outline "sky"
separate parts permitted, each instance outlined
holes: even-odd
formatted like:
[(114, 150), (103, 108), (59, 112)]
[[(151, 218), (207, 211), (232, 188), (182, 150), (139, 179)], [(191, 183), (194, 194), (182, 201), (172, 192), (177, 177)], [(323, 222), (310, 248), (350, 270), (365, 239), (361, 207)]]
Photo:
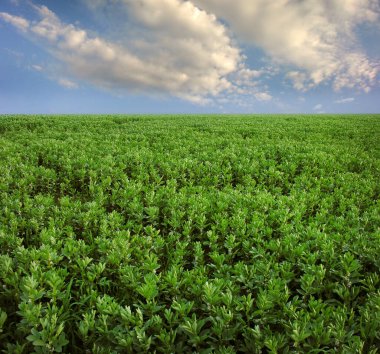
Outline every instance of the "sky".
[(0, 114), (17, 113), (126, 113), (157, 114), (170, 113), (380, 113), (380, 2), (376, 0), (118, 0), (0, 0)]

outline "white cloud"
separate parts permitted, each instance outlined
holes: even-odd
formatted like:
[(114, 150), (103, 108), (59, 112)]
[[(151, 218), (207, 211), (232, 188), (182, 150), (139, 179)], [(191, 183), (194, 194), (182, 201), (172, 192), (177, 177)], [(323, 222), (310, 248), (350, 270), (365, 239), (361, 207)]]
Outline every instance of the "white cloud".
[(300, 91), (304, 92), (311, 88), (313, 86), (310, 82), (306, 73), (297, 71), (291, 71), (286, 74), (286, 78), (290, 79), (293, 83), (294, 88)]
[(340, 104), (349, 103), (355, 101), (355, 98), (351, 97), (349, 98), (344, 98), (334, 101), (334, 103)]
[(334, 89), (338, 90), (345, 87), (352, 88), (359, 88), (365, 91), (369, 91), (376, 81), (376, 76), (379, 71), (379, 64), (370, 61), (358, 46), (354, 31), (357, 25), (364, 23), (375, 23), (379, 18), (379, 4), (377, 0), (310, 0), (306, 1), (292, 0), (192, 0), (196, 5), (226, 20), (235, 32), (247, 41), (262, 48), (276, 61), (284, 65), (289, 65), (295, 68), (288, 74), (288, 78), (292, 80), (295, 88), (302, 91), (331, 80)]
[[(329, 84), (336, 90), (345, 88), (358, 89), (368, 92), (376, 83), (380, 67), (378, 63), (368, 58), (360, 47), (355, 34), (357, 26), (378, 21), (380, 12), (378, 0), (145, 0), (83, 0), (97, 14), (96, 19), (104, 17), (101, 36), (80, 26), (63, 22), (59, 17), (45, 6), (32, 5), (38, 15), (37, 19), (24, 18), (1, 12), (0, 19), (14, 26), (46, 47), (65, 67), (60, 75), (89, 82), (94, 85), (120, 93), (128, 91), (160, 95), (170, 94), (198, 104), (209, 104), (214, 98), (232, 100), (262, 101), (271, 101), (272, 95), (266, 83), (281, 70), (298, 91), (306, 91), (318, 85)], [(245, 63), (246, 58), (237, 46), (237, 38), (261, 48), (271, 59), (263, 68), (249, 69)]]
[(318, 111), (320, 111), (323, 107), (323, 105), (322, 104), (318, 104), (314, 106), (313, 109), (313, 110)]
[(255, 98), (259, 101), (269, 101), (273, 98), (272, 97), (269, 93), (265, 92), (258, 92), (254, 94)]
[[(25, 31), (48, 47), (52, 54), (66, 65), (70, 75), (104, 88), (122, 91), (127, 90), (137, 92), (141, 91), (161, 94), (168, 93), (198, 103), (206, 103), (210, 96), (215, 96), (234, 86), (227, 77), (241, 67), (242, 57), (238, 48), (233, 45), (225, 27), (215, 17), (196, 7), (189, 1), (173, 0), (123, 0), (115, 1), (137, 21), (145, 27), (140, 39), (130, 38), (123, 32), (116, 42), (92, 35), (85, 30), (63, 22), (45, 6), (33, 6), (41, 19), (37, 21), (30, 21), (7, 14), (1, 15), (4, 19), (19, 28), (23, 27)], [(98, 5), (105, 2), (97, 1)]]
[(65, 88), (70, 89), (74, 89), (78, 88), (78, 84), (66, 78), (59, 78), (58, 80), (58, 84)]
[(10, 24), (16, 27), (20, 30), (24, 32), (29, 28), (30, 22), (25, 19), (21, 17), (8, 14), (9, 13), (0, 12), (0, 19), (1, 19)]
[(31, 68), (32, 69), (39, 72), (43, 71), (45, 69), (41, 66), (36, 64), (34, 64), (30, 66)]

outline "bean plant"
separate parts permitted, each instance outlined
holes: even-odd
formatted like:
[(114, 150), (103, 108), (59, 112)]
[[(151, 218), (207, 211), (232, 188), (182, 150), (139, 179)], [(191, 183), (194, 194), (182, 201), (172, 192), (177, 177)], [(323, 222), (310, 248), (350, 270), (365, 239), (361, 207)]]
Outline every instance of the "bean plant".
[(258, 116), (209, 115), (205, 116), (84, 116), (33, 116), (9, 115), (0, 117), (0, 351), (7, 353), (300, 353), (380, 353), (380, 115)]

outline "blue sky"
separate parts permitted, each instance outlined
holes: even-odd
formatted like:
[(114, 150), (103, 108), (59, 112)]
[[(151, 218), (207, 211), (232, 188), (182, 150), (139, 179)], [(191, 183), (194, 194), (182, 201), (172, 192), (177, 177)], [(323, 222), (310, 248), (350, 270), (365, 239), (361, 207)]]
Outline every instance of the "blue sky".
[(190, 0), (83, 0), (73, 1), (1, 0), (0, 8), (0, 113), (324, 113), (380, 113), (380, 6), (378, 0)]

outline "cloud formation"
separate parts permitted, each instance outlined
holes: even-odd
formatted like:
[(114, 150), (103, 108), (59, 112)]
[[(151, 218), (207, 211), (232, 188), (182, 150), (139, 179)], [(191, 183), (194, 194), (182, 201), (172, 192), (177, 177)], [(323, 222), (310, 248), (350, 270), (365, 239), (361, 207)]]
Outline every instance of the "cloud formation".
[(310, 0), (306, 1), (294, 0), (231, 0), (193, 0), (196, 5), (226, 20), (231, 26), (234, 31), (248, 42), (260, 47), (277, 62), (293, 68), (289, 70), (288, 78), (292, 80), (296, 89), (301, 90), (306, 90), (325, 82), (332, 82), (333, 87), (337, 90), (344, 88), (357, 88), (367, 91), (375, 84), (376, 76), (379, 70), (379, 63), (371, 62), (362, 51), (355, 36), (355, 28), (362, 23), (375, 23), (379, 18), (379, 4), (377, 0)]
[(20, 30), (24, 32), (29, 28), (29, 21), (21, 17), (8, 14), (9, 13), (0, 12), (0, 19), (14, 26)]
[(34, 6), (40, 20), (32, 21), (5, 13), (0, 14), (2, 19), (41, 41), (47, 46), (53, 55), (66, 64), (71, 74), (79, 78), (105, 88), (120, 90), (140, 91), (156, 93), (166, 92), (196, 102), (201, 102), (210, 95), (216, 95), (232, 86), (227, 76), (237, 70), (241, 61), (239, 49), (233, 46), (224, 26), (213, 16), (197, 8), (190, 2), (183, 2), (179, 0), (152, 0), (126, 1), (122, 3), (150, 32), (149, 40), (143, 38), (138, 41), (129, 41), (121, 39), (118, 43), (96, 36), (90, 36), (87, 31), (76, 26), (62, 22), (57, 15), (44, 6)]
[[(273, 97), (269, 81), (276, 75), (281, 75), (291, 82), (295, 90), (306, 91), (320, 85), (330, 85), (336, 90), (347, 88), (368, 92), (376, 85), (380, 68), (379, 61), (367, 57), (356, 36), (357, 26), (370, 23), (374, 24), (379, 20), (380, 6), (377, 0), (160, 0), (82, 0), (94, 13), (97, 20), (107, 18), (101, 37), (77, 25), (62, 21), (58, 16), (45, 6), (31, 5), (38, 17), (27, 18), (0, 11), (0, 20), (9, 23), (26, 35), (38, 41), (66, 67), (62, 75), (75, 79), (60, 84), (68, 88), (78, 86), (74, 81), (83, 80), (96, 86), (122, 93), (123, 91), (161, 95), (168, 94), (198, 103), (206, 103), (215, 97), (217, 102), (238, 100), (241, 104), (271, 101)], [(263, 68), (249, 68), (242, 50), (238, 47), (238, 43), (262, 49), (269, 59)], [(263, 58), (257, 57), (250, 62), (256, 63)]]

